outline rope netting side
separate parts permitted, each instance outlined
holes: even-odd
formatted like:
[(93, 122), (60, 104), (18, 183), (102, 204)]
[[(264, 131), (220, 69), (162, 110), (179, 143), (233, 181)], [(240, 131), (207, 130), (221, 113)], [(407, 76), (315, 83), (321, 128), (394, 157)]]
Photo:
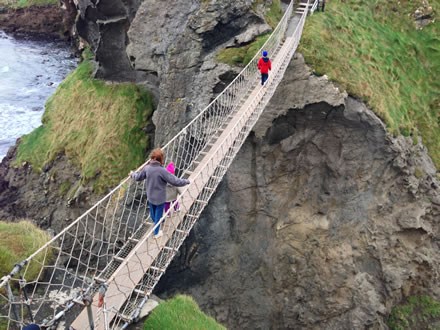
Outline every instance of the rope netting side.
[[(152, 267), (144, 266), (146, 271), (144, 276), (130, 295), (126, 297), (126, 302), (119, 311), (121, 317), (113, 322), (113, 327), (118, 328), (128, 319), (136, 319), (141, 308), (181, 245), (212, 195), (255, 123), (258, 119), (282, 78), (285, 71), (298, 45), (304, 24), (306, 13), (304, 15), (292, 36), (288, 38), (289, 42), (280, 58), (285, 59), (278, 64), (274, 71), (278, 71), (269, 82), (269, 90), (261, 86), (254, 100), (248, 108), (249, 113), (245, 112), (236, 123), (234, 128), (213, 154), (212, 152), (208, 162), (204, 158), (204, 167), (198, 171), (195, 177), (191, 177), (197, 189), (189, 189), (177, 200), (176, 204), (185, 205), (183, 212), (186, 216), (181, 220), (178, 213), (174, 211), (172, 206), (161, 222), (166, 219), (165, 227), (163, 227), (166, 242), (165, 247), (155, 258), (156, 246), (146, 253), (154, 262)], [(145, 256), (145, 250), (137, 256), (137, 260), (143, 260)], [(193, 204), (187, 207), (184, 200), (194, 200)], [(127, 264), (125, 271), (129, 274), (129, 268)], [(158, 246), (164, 243), (155, 241)], [(145, 242), (149, 240), (147, 236)], [(114, 310), (115, 315), (118, 310)], [(167, 225), (171, 220), (171, 224)]]
[[(227, 147), (223, 143), (220, 150), (224, 157), (213, 169), (214, 161), (212, 157), (202, 171), (197, 174), (191, 185), (194, 189), (187, 188), (163, 219), (168, 219), (163, 226), (166, 242), (156, 240), (152, 246), (147, 244), (147, 251), (140, 252), (138, 247), (147, 242), (153, 231), (153, 225), (147, 221), (149, 217), (143, 182), (136, 182), (126, 179), (93, 207), (18, 266), (7, 276), (3, 277), (0, 283), (0, 326), (4, 321), (9, 328), (17, 328), (31, 322), (53, 326), (62, 317), (68, 322), (76, 317), (84, 306), (84, 297), (95, 295), (101, 283), (114, 281), (116, 271), (120, 272), (128, 264), (126, 259), (137, 259), (141, 273), (140, 279), (128, 277), (132, 283), (122, 283), (119, 293), (123, 292), (126, 302), (118, 308), (107, 304), (107, 310), (126, 317), (116, 318), (113, 325), (135, 318), (141, 304), (146, 300), (207, 203), (252, 126), (249, 121), (239, 121), (235, 140), (229, 141), (235, 147)], [(259, 52), (224, 91), (163, 148), (167, 163), (173, 160), (179, 177), (190, 175), (203, 160), (208, 150), (212, 148), (231, 118), (246, 99), (249, 91), (255, 87), (259, 74), (257, 67)], [(263, 47), (274, 55), (283, 40), (292, 9), (291, 3), (283, 18)], [(148, 255), (152, 262), (147, 266), (143, 258)], [(70, 312), (66, 319), (66, 311)], [(275, 74), (269, 79), (275, 79)]]
[(1, 288), (10, 287), (12, 291), (16, 293), (12, 298), (6, 294), (4, 290), (0, 289), (0, 320), (9, 322), (9, 328), (18, 327), (24, 323), (35, 322), (39, 324), (46, 324), (78, 298), (87, 293), (93, 286), (93, 278), (111, 264), (115, 255), (122, 252), (121, 248), (129, 242), (129, 238), (144, 227), (143, 221), (147, 218), (147, 210), (143, 184), (127, 180), (99, 203), (70, 225), (47, 244), (25, 261), (9, 275), (2, 279)]

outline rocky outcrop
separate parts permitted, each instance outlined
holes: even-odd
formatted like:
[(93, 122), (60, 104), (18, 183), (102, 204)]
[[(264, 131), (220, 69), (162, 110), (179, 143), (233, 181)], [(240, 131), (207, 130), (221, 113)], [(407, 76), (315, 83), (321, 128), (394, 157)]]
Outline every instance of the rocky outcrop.
[(17, 36), (31, 37), (33, 39), (37, 38), (48, 39), (54, 38), (57, 39), (69, 39), (73, 33), (72, 28), (74, 24), (74, 20), (76, 15), (76, 9), (71, 0), (63, 0), (63, 6), (54, 5), (40, 6), (33, 6), (22, 8), (0, 8), (0, 29), (8, 33), (12, 33)]
[(392, 306), (403, 298), (415, 294), (428, 294), (440, 299), (438, 284), (440, 194), (436, 171), (422, 144), (414, 144), (410, 138), (389, 136), (381, 121), (358, 100), (339, 91), (324, 77), (315, 77), (304, 64), (302, 57), (297, 55), (272, 99), (189, 238), (162, 280), (158, 290), (165, 297), (176, 292), (184, 292), (194, 297), (203, 310), (231, 329), (286, 329), (340, 329), (385, 328), (384, 321)]
[(413, 15), (417, 29), (421, 29), (425, 26), (435, 21), (434, 15), (434, 11), (433, 9), (426, 0), (422, 0), (421, 2), (421, 6), (416, 9)]
[(0, 220), (5, 221), (16, 221), (22, 218), (31, 219), (43, 229), (49, 229), (54, 234), (58, 233), (93, 205), (99, 197), (93, 194), (91, 185), (85, 186), (81, 185), (81, 172), (64, 154), (60, 154), (56, 159), (45, 165), (41, 174), (34, 171), (29, 163), (14, 165), (17, 152), (18, 141), (17, 145), (10, 148), (7, 155), (0, 164)]
[(162, 145), (209, 103), (216, 92), (233, 79), (236, 72), (226, 65), (217, 63), (215, 59), (218, 50), (225, 47), (247, 43), (260, 34), (270, 29), (264, 20), (263, 15), (250, 10), (254, 1), (248, 0), (205, 1), (191, 0), (170, 0), (162, 1), (146, 0), (141, 3), (134, 0), (107, 7), (104, 2), (94, 3), (87, 0), (83, 0), (78, 2), (81, 16), (77, 24), (79, 34), (90, 43), (96, 55), (96, 59), (99, 64), (96, 76), (108, 79), (122, 79), (136, 81), (143, 84), (153, 92), (158, 100), (158, 106), (153, 118), (156, 128), (156, 145)]

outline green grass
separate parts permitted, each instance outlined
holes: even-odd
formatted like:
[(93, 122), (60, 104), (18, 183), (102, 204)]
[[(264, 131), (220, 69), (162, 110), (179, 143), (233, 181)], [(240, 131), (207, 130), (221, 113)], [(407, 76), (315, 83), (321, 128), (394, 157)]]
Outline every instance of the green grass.
[[(231, 48), (224, 49), (219, 52), (217, 56), (217, 61), (231, 65), (246, 66), (250, 62), (257, 52), (263, 45), (266, 42), (270, 35), (270, 33), (258, 36), (253, 42), (247, 45), (241, 47)], [(268, 24), (274, 29), (283, 16), (283, 13), (280, 2), (279, 0), (273, 0), (269, 8), (265, 14), (265, 18)], [(253, 10), (257, 11), (258, 6), (262, 4), (264, 0), (257, 0), (253, 6)]]
[(219, 52), (217, 56), (217, 61), (228, 64), (232, 66), (233, 65), (246, 66), (252, 59), (255, 55), (257, 51), (261, 48), (266, 41), (270, 35), (270, 33), (263, 35), (256, 38), (256, 40), (250, 44), (242, 47), (236, 48), (230, 48), (224, 49)]
[(162, 329), (185, 330), (189, 329), (194, 330), (225, 330), (226, 328), (217, 323), (214, 319), (201, 312), (196, 302), (190, 297), (182, 295), (178, 295), (172, 299), (162, 303), (157, 307), (153, 311), (144, 324), (144, 330), (153, 329)]
[(66, 195), (67, 193), (70, 189), (72, 185), (70, 182), (66, 181), (61, 184), (59, 189), (58, 192), (59, 195), (62, 196)]
[(91, 78), (92, 65), (87, 58), (69, 75), (47, 102), (42, 121), (43, 125), (23, 137), (18, 149), (16, 164), (19, 165), (26, 161), (30, 163), (36, 171), (40, 172), (45, 164), (55, 158), (59, 153), (64, 152), (82, 172), (82, 180), (84, 184), (93, 180), (93, 186), (96, 193), (105, 193), (107, 189), (115, 186), (134, 168), (141, 164), (145, 157), (146, 148), (148, 144), (148, 138), (142, 129), (148, 124), (153, 110), (152, 97), (151, 93), (132, 83), (108, 84)]
[(33, 6), (40, 6), (55, 5), (59, 4), (57, 0), (0, 0), (0, 8), (6, 7), (15, 8), (23, 8)]
[[(36, 251), (43, 245), (50, 240), (50, 236), (45, 232), (28, 221), (22, 221), (18, 223), (8, 223), (0, 221), (0, 277), (9, 274), (12, 270), (15, 263), (20, 262), (24, 260)], [(25, 279), (28, 281), (36, 280), (41, 269), (41, 265), (44, 261), (49, 262), (52, 257), (51, 253), (45, 256), (43, 252), (35, 257), (35, 261), (30, 264), (26, 272)]]
[(391, 330), (430, 329), (440, 329), (440, 303), (427, 296), (412, 296), (404, 303), (394, 307), (391, 314), (388, 319), (387, 324)]
[[(272, 29), (276, 29), (275, 28), (281, 19), (284, 13), (283, 12), (281, 5), (280, 0), (273, 0), (271, 5), (265, 14), (265, 18), (266, 22), (270, 25)], [(256, 3), (257, 3), (262, 0), (257, 0)]]
[[(362, 98), (386, 124), (390, 132), (396, 135), (420, 135), (437, 167), (440, 168), (440, 80), (438, 76), (440, 69), (440, 24), (436, 21), (420, 30), (416, 29), (411, 15), (422, 1), (401, 0), (399, 5), (396, 1), (376, 0), (346, 0), (329, 2), (325, 13), (318, 13), (308, 18), (303, 35), (300, 50), (317, 74), (325, 74), (351, 94)], [(430, 4), (433, 8), (436, 16), (440, 13), (440, 0), (431, 0)]]

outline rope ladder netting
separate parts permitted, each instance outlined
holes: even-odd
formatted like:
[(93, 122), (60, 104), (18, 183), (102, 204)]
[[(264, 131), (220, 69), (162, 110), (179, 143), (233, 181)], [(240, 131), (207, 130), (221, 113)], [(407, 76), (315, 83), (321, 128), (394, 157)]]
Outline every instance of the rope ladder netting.
[[(268, 51), (272, 59), (272, 71), (265, 86), (261, 86), (257, 67), (260, 51), (222, 93), (218, 96), (169, 142), (162, 149), (165, 155), (165, 163), (174, 162), (177, 177), (189, 178), (191, 184), (185, 187), (158, 224), (164, 234), (159, 238), (153, 238), (154, 226), (150, 218), (145, 192), (145, 181), (136, 182), (128, 177), (96, 204), (28, 258), (15, 266), (11, 273), (0, 280), (0, 328), (4, 325), (11, 329), (18, 329), (27, 324), (35, 323), (46, 328), (56, 328), (62, 326), (71, 326), (75, 329), (122, 329), (138, 319), (141, 309), (210, 199), (246, 138), (275, 91), (299, 43), (308, 11), (301, 15), (295, 28), (289, 34), (293, 5), (292, 0), (280, 22), (262, 48)], [(30, 275), (37, 268), (38, 275)]]

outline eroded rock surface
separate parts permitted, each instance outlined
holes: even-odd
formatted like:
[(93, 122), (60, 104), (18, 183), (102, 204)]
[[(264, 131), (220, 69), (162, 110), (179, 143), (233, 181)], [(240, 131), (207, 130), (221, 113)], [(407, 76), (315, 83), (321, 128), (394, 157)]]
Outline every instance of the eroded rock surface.
[(0, 221), (16, 221), (23, 218), (31, 219), (43, 229), (50, 229), (53, 234), (58, 233), (71, 223), (95, 203), (99, 197), (93, 194), (91, 186), (81, 186), (81, 173), (64, 154), (60, 154), (57, 158), (44, 166), (43, 172), (39, 174), (34, 171), (29, 163), (14, 164), (17, 151), (17, 145), (10, 148), (7, 155), (0, 164)]
[(338, 91), (326, 78), (313, 76), (304, 64), (302, 57), (297, 55), (290, 65), (276, 93), (238, 155), (224, 180), (160, 285), (159, 291), (165, 296), (182, 291), (193, 296), (203, 310), (231, 329), (253, 328), (336, 329), (384, 328), (384, 320), (393, 305), (407, 295), (426, 294), (439, 298), (438, 279), (440, 198), (439, 183), (435, 178), (436, 171), (423, 146), (403, 137), (395, 139), (389, 136), (380, 120), (359, 101)]
[(215, 56), (219, 50), (228, 46), (235, 46), (247, 43), (260, 34), (269, 31), (270, 27), (266, 24), (262, 13), (255, 12), (251, 9), (255, 1), (249, 0), (202, 1), (194, 0), (168, 0), (164, 1), (146, 0), (142, 2), (134, 0), (123, 2), (119, 1), (115, 6), (106, 6), (104, 2), (94, 3), (88, 0), (79, 0), (79, 7), (81, 15), (77, 25), (80, 35), (90, 43), (96, 55), (96, 59), (99, 65), (96, 76), (107, 79), (130, 80), (143, 84), (153, 92), (158, 100), (158, 106), (153, 118), (156, 129), (156, 145), (162, 145), (170, 139), (190, 120), (212, 100), (214, 93), (218, 93), (218, 85), (224, 88), (235, 76), (236, 70), (216, 61)]

